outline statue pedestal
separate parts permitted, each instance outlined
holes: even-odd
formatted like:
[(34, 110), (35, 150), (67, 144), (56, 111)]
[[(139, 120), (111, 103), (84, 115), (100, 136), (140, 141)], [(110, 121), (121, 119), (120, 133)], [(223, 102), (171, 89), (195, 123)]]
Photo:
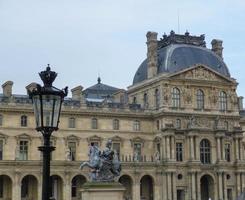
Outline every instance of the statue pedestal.
[(84, 184), (81, 190), (81, 200), (123, 200), (123, 194), (125, 190), (125, 189), (120, 183), (116, 182), (88, 182)]

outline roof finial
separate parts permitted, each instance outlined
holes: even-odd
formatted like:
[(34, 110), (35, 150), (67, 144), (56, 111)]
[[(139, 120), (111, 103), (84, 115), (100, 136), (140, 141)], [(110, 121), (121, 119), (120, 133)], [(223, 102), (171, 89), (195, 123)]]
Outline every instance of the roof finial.
[(98, 82), (99, 85), (101, 82), (101, 78), (99, 76), (97, 80)]

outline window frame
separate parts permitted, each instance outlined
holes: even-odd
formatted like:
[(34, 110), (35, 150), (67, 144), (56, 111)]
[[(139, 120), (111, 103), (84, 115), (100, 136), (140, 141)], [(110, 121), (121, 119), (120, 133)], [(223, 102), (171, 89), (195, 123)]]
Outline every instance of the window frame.
[(226, 111), (227, 111), (228, 101), (226, 92), (222, 91), (220, 91), (219, 96), (219, 110), (223, 112)]
[(138, 120), (134, 120), (133, 123), (133, 131), (140, 131), (140, 121)]
[(113, 130), (119, 130), (120, 128), (120, 123), (118, 119), (113, 119)]
[(176, 161), (179, 162), (183, 162), (184, 149), (183, 148), (183, 142), (176, 142)]
[(225, 159), (227, 162), (231, 162), (231, 144), (227, 142), (224, 144), (225, 158)]
[(199, 146), (200, 150), (200, 160), (202, 164), (211, 164), (211, 144), (209, 140), (207, 139), (202, 139), (200, 142)]
[(27, 115), (21, 115), (21, 127), (27, 127), (28, 123), (28, 119)]
[[(19, 143), (19, 160), (28, 160), (28, 155), (29, 151), (28, 153), (29, 147), (29, 141), (27, 140), (20, 140)], [(26, 144), (21, 144), (24, 143)]]
[(203, 110), (204, 109), (205, 101), (205, 96), (203, 90), (199, 89), (198, 88), (196, 95), (196, 99), (197, 109), (199, 110)]
[(76, 118), (74, 117), (69, 117), (68, 122), (68, 128), (76, 128)]
[(91, 129), (98, 129), (98, 119), (96, 118), (92, 118), (91, 121)]
[(180, 90), (176, 87), (175, 86), (172, 90), (171, 96), (172, 102), (172, 107), (175, 108), (180, 108), (181, 103), (180, 100), (181, 102), (180, 95)]

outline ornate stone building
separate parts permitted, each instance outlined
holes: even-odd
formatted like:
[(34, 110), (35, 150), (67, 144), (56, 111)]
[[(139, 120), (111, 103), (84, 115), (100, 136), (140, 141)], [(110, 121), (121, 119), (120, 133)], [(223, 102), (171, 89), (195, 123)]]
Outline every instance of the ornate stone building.
[[(56, 149), (52, 155), (51, 167), (52, 183), (52, 194), (56, 200), (80, 200), (79, 188), (89, 179), (89, 168), (84, 171), (79, 170), (80, 160), (87, 160), (88, 148), (91, 142), (103, 148), (108, 137), (113, 140), (113, 147), (119, 155), (122, 162), (122, 173), (118, 180), (126, 187), (125, 200), (200, 200), (234, 200), (243, 190), (245, 186), (245, 161), (243, 135), (242, 127), (245, 127), (245, 120), (242, 105), (242, 97), (238, 97), (236, 93), (237, 81), (231, 77), (222, 55), (222, 40), (213, 40), (211, 50), (206, 47), (204, 36), (191, 36), (188, 32), (183, 35), (176, 34), (172, 31), (169, 36), (165, 35), (157, 41), (157, 33), (147, 32), (147, 57), (137, 70), (132, 85), (126, 90), (120, 89), (103, 84), (99, 78), (97, 84), (84, 90), (82, 86), (72, 89), (72, 98), (67, 98), (63, 105), (59, 131), (55, 132), (52, 137), (52, 144)], [(42, 144), (42, 136), (35, 131), (34, 119), (32, 105), (27, 95), (20, 95), (12, 94), (13, 82), (9, 81), (2, 85), (4, 91), (0, 96), (0, 200), (41, 200), (41, 179), (42, 175), (40, 153), (36, 148)], [(33, 87), (33, 83), (26, 87)]]

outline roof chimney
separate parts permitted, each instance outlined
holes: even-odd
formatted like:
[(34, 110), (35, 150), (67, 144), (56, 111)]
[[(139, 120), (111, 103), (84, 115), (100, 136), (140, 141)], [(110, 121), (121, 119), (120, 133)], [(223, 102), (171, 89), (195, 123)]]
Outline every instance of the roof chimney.
[(31, 83), (25, 87), (27, 91), (27, 95), (28, 93), (28, 91), (32, 91), (33, 89), (37, 87), (37, 83), (33, 82)]
[(223, 41), (222, 40), (214, 39), (211, 41), (212, 49), (212, 51), (218, 55), (219, 57), (223, 59), (223, 46), (222, 45)]
[(3, 91), (3, 95), (7, 97), (11, 97), (12, 95), (12, 90), (13, 82), (11, 81), (7, 81), (2, 85)]
[(155, 32), (147, 32), (146, 36), (147, 38), (147, 67), (147, 78), (151, 78), (155, 76), (157, 73), (157, 47), (158, 49), (157, 33)]
[(83, 87), (82, 86), (78, 86), (76, 87), (72, 89), (71, 88), (72, 95), (72, 99), (75, 100), (79, 100), (79, 102), (82, 98), (82, 93)]

